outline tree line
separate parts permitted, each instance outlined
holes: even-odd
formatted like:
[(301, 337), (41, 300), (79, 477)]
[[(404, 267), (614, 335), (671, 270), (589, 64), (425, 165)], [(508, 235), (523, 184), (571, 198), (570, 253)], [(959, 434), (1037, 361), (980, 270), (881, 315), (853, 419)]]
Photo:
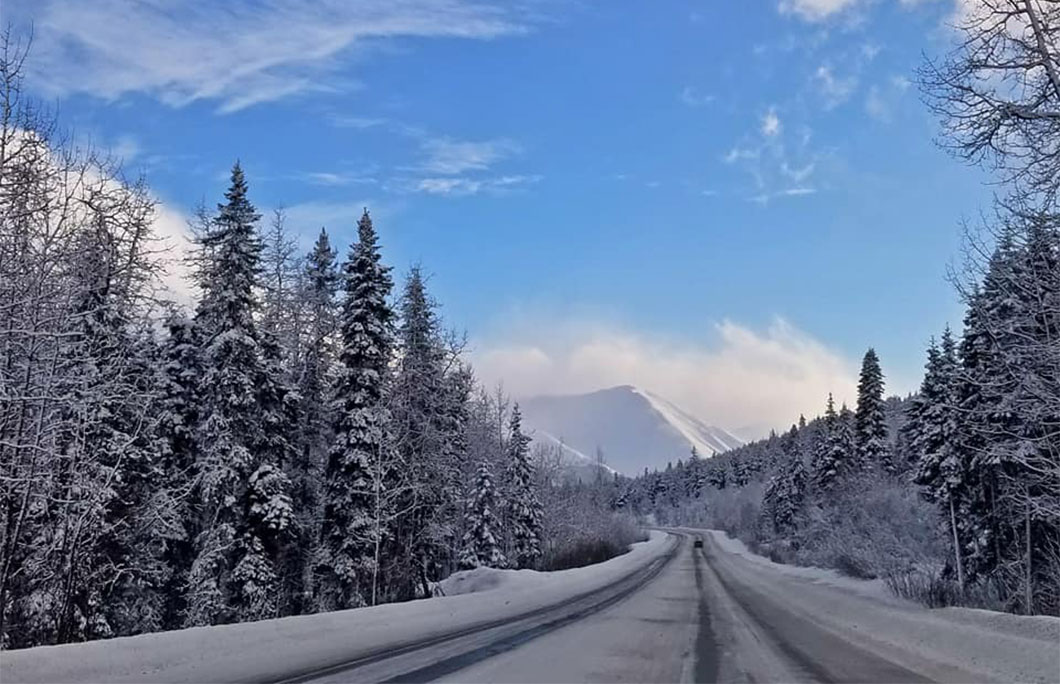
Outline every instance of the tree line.
[[(13, 648), (343, 609), (432, 595), (435, 582), (457, 569), (479, 567), (548, 568), (571, 549), (543, 501), (585, 501), (581, 520), (596, 515), (593, 499), (532, 456), (517, 404), (478, 385), (464, 352), (463, 338), (445, 330), (421, 268), (412, 266), (398, 293), (367, 209), (357, 222), (357, 238), (341, 259), (325, 229), (301, 257), (280, 212), (265, 227), (238, 162), (214, 211), (199, 210), (190, 264), (196, 303), (192, 311), (166, 302), (158, 282), (166, 252), (152, 231), (155, 204), (144, 181), (128, 182), (108, 157), (73, 145), (58, 133), (54, 117), (23, 95), (20, 72), (26, 51), (8, 33), (0, 52), (0, 501), (0, 646)], [(555, 513), (575, 513), (556, 502)]]

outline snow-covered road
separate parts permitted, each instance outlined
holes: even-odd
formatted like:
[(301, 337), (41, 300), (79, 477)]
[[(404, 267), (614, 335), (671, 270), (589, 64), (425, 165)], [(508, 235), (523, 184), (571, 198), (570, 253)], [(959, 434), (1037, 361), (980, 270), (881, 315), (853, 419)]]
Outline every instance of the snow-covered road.
[(65, 646), (0, 653), (1, 681), (270, 681), (339, 682), (359, 681), (548, 682), (837, 681), (1060, 682), (1060, 619), (1044, 617), (1023, 617), (964, 609), (929, 610), (891, 597), (879, 582), (856, 581), (825, 570), (778, 565), (748, 552), (740, 543), (710, 530), (671, 530), (669, 539), (658, 533), (626, 555), (597, 566), (558, 573), (522, 571), (475, 571), (448, 583), (449, 593), (473, 589), (473, 593), (375, 608)]
[[(988, 682), (1060, 682), (1060, 619), (1044, 617), (1029, 618), (963, 609), (930, 610), (890, 597), (880, 583), (852, 580), (821, 570), (778, 565), (747, 552), (740, 544), (717, 533), (690, 530), (678, 554), (656, 579), (622, 602), (533, 641), (445, 677), (452, 682), (667, 682), (712, 681), (735, 682)], [(690, 538), (703, 539), (703, 548), (694, 548)]]

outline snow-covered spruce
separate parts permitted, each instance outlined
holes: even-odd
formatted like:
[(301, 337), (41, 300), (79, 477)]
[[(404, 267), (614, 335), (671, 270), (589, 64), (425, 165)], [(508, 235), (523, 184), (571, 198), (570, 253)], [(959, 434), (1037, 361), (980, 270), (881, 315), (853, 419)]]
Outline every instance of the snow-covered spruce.
[(185, 625), (201, 625), (274, 616), (278, 581), (276, 558), (291, 515), (287, 478), (279, 468), (288, 448), (285, 436), (289, 428), (284, 419), (282, 379), (267, 358), (255, 317), (257, 311), (261, 244), (255, 228), (260, 217), (248, 199), (246, 180), (238, 163), (233, 167), (230, 186), (206, 233), (200, 237), (198, 283), (203, 293), (194, 318), (202, 344), (195, 470), (199, 504), (194, 559), (189, 571)]
[(537, 494), (530, 462), (529, 448), (530, 438), (522, 432), (520, 407), (516, 404), (512, 411), (509, 427), (508, 452), (508, 464), (506, 494), (508, 510), (507, 515), (507, 525), (511, 541), (509, 557), (514, 568), (533, 568), (541, 556), (541, 524), (542, 510)]
[(498, 527), (494, 511), (496, 505), (493, 478), (490, 466), (487, 462), (483, 462), (478, 466), (472, 502), (467, 511), (466, 532), (463, 541), (463, 549), (459, 563), (464, 570), (482, 566), (494, 568), (504, 568), (507, 563), (495, 533)]
[(388, 532), (387, 526), (394, 510), (388, 477), (393, 469), (390, 415), (385, 402), (389, 385), (394, 316), (388, 300), (392, 287), (389, 268), (381, 263), (377, 236), (367, 210), (358, 222), (358, 239), (343, 267), (343, 299), (339, 317), (339, 370), (335, 390), (333, 442), (328, 452), (323, 493), (323, 513), (320, 547), (315, 560), (315, 605), (318, 610), (331, 610), (361, 606), (376, 600), (381, 549)]

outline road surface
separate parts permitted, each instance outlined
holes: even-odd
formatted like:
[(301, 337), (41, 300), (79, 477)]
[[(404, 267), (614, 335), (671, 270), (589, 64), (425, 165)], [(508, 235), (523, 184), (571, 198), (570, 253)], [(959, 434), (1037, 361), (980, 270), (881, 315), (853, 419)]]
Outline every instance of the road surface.
[(675, 542), (669, 552), (646, 568), (600, 592), (485, 629), (410, 646), (406, 650), (299, 674), (286, 681), (339, 682), (359, 681), (546, 682), (786, 682), (1060, 681), (1060, 644), (1054, 642), (1055, 624), (1045, 623), (1046, 629), (1029, 630), (1003, 622), (1009, 615), (989, 619), (929, 611), (883, 597), (862, 594), (796, 574), (778, 573), (776, 567), (736, 553), (706, 531), (670, 530)]
[(494, 586), (492, 590), (376, 607), (0, 653), (0, 682), (46, 683), (96, 681), (118, 684), (220, 682), (751, 682), (1060, 682), (1060, 618), (1019, 616), (963, 609), (930, 610), (891, 597), (879, 583), (851, 580), (823, 570), (778, 565), (750, 553), (737, 542), (713, 531), (676, 529), (635, 547), (630, 553), (603, 564), (563, 573), (479, 572), (460, 577), (464, 588)]

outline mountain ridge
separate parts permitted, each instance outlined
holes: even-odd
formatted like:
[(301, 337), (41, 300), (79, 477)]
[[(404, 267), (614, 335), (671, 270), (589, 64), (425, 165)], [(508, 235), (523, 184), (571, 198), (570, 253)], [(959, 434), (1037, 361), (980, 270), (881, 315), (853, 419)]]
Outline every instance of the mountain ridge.
[(562, 445), (566, 455), (578, 462), (595, 463), (595, 452), (599, 447), (609, 468), (629, 476), (646, 469), (665, 468), (667, 463), (688, 458), (693, 448), (704, 458), (741, 446), (745, 442), (723, 428), (711, 425), (656, 393), (631, 385), (621, 385), (580, 394), (545, 395), (528, 398), (521, 402), (524, 420), (530, 435), (541, 442)]

